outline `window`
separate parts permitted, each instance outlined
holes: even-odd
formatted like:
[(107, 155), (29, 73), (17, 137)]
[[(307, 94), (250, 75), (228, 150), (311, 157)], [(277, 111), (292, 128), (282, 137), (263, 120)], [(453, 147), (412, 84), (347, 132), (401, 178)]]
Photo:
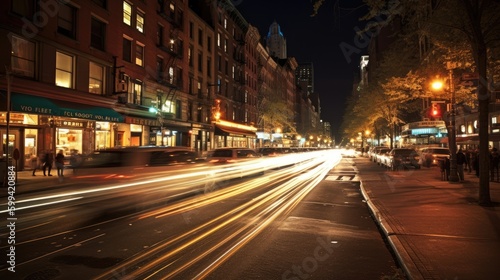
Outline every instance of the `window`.
[(74, 61), (74, 57), (60, 52), (56, 52), (56, 67), (55, 84), (60, 87), (71, 88), (73, 87), (73, 77)]
[(190, 76), (189, 78), (188, 85), (188, 92), (189, 94), (193, 94), (193, 88), (194, 78)]
[(21, 1), (17, 0), (13, 0), (9, 2), (11, 2), (11, 6), (12, 12), (23, 17), (25, 17), (31, 19), (33, 18), (35, 11), (35, 2), (38, 3), (38, 1), (32, 0), (27, 0)]
[(189, 22), (189, 36), (192, 40), (194, 38), (193, 31), (193, 23), (191, 22)]
[(95, 18), (92, 18), (91, 25), (91, 47), (104, 51), (105, 49), (105, 43), (106, 33), (105, 35), (106, 24)]
[(144, 33), (144, 18), (145, 14), (143, 12), (139, 11), (137, 11), (136, 18), (136, 28), (139, 32)]
[(132, 22), (132, 5), (125, 1), (123, 3), (123, 22), (128, 25), (130, 26)]
[(174, 69), (171, 65), (168, 70), (168, 82), (173, 85), (175, 84), (175, 76)]
[(136, 44), (135, 59), (135, 64), (140, 66), (144, 66), (144, 46), (141, 44), (137, 42)]
[(107, 0), (92, 0), (92, 2), (101, 7), (105, 9), (107, 8)]
[(131, 62), (132, 62), (132, 41), (126, 38), (123, 38), (123, 57), (122, 57), (124, 61)]
[(103, 66), (93, 62), (90, 62), (89, 67), (89, 92), (92, 93), (101, 95), (103, 92), (104, 71), (104, 67)]
[(175, 5), (172, 1), (169, 6), (169, 13), (172, 18), (174, 18), (175, 14)]
[(174, 102), (171, 100), (165, 100), (165, 102), (163, 103), (161, 108), (163, 112), (172, 113), (174, 113)]
[(228, 69), (229, 71), (228, 67), (229, 69), (228, 63), (227, 59), (226, 61), (225, 59), (225, 66), (224, 70), (226, 75), (228, 75)]
[(132, 95), (133, 99), (131, 103), (141, 105), (142, 103), (142, 82), (138, 80), (137, 80), (133, 82), (133, 91)]
[(11, 67), (13, 72), (20, 75), (28, 77), (34, 78), (35, 60), (35, 44), (29, 41), (17, 36), (12, 36), (11, 41)]
[(222, 57), (219, 55), (218, 54), (217, 61), (217, 67), (218, 71), (222, 71)]
[(164, 28), (163, 26), (159, 24), (158, 26), (157, 33), (157, 46), (163, 46), (163, 40)]
[(190, 45), (188, 49), (188, 62), (190, 67), (194, 66), (193, 65), (192, 53), (193, 51), (193, 46)]
[(235, 66), (232, 66), (232, 77), (234, 80), (235, 76)]
[(227, 19), (225, 18), (223, 19), (223, 23), (224, 29), (228, 30), (227, 29)]
[(221, 45), (221, 35), (219, 32), (217, 35), (217, 46), (220, 47)]
[(224, 39), (224, 52), (228, 53), (228, 39)]
[(182, 117), (182, 112), (181, 107), (182, 109), (182, 104), (180, 100), (176, 100), (175, 105), (175, 114), (177, 119), (181, 119)]
[(162, 57), (157, 57), (156, 68), (157, 75), (157, 79), (158, 81), (162, 81), (163, 79), (163, 67), (164, 61)]
[(60, 6), (59, 4), (58, 19), (58, 30), (57, 28), (58, 33), (71, 38), (75, 38), (76, 36), (76, 8), (70, 5), (62, 4)]
[(192, 113), (193, 111), (193, 103), (192, 101), (188, 101), (187, 115), (187, 119), (190, 121), (194, 120), (193, 119)]
[(204, 30), (200, 29), (198, 31), (198, 42), (200, 46), (203, 46), (203, 31)]
[(211, 58), (209, 57), (207, 57), (207, 74), (210, 78), (211, 76)]
[(200, 53), (202, 52), (198, 53), (198, 71), (201, 72), (203, 71), (203, 64), (202, 53)]
[(211, 38), (209, 35), (207, 38), (207, 49), (210, 53), (212, 49), (211, 46)]

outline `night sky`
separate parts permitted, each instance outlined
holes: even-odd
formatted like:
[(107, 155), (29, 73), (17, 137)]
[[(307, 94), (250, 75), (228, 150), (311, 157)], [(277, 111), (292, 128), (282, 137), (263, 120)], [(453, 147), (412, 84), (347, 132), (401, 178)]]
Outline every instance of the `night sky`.
[(338, 130), (341, 123), (345, 105), (346, 97), (350, 95), (354, 76), (358, 74), (359, 56), (367, 53), (361, 49), (359, 54), (354, 53), (351, 57), (346, 57), (340, 47), (341, 42), (355, 47), (355, 27), (362, 29), (365, 25), (358, 19), (366, 14), (366, 7), (362, 6), (362, 0), (326, 0), (316, 17), (311, 17), (313, 9), (311, 0), (232, 0), (235, 6), (249, 23), (257, 28), (263, 37), (267, 34), (270, 25), (276, 20), (287, 41), (287, 53), (289, 57), (295, 57), (298, 62), (313, 62), (315, 74), (315, 91), (320, 94), (320, 99), (322, 112), (321, 117), (324, 121), (330, 121), (337, 142), (340, 142)]

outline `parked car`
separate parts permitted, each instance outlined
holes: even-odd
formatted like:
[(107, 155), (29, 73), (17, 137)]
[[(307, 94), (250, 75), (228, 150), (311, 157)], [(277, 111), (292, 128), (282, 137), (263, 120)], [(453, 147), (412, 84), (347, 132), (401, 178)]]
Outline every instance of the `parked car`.
[(433, 166), (437, 166), (441, 160), (442, 161), (443, 161), (450, 157), (450, 152), (448, 148), (438, 147), (427, 147), (429, 148), (425, 148), (421, 149), (420, 154), (420, 164), (427, 167)]
[(393, 148), (387, 155), (387, 159), (388, 163), (387, 165), (392, 171), (397, 170), (401, 168), (408, 169), (406, 168), (412, 167), (416, 169), (420, 169), (419, 158), (417, 153), (414, 149), (410, 148)]
[(387, 154), (392, 150), (389, 148), (385, 147), (380, 149), (379, 149), (375, 152), (373, 156), (374, 158), (374, 162), (375, 162), (380, 165), (386, 166), (387, 164), (387, 158), (388, 160)]

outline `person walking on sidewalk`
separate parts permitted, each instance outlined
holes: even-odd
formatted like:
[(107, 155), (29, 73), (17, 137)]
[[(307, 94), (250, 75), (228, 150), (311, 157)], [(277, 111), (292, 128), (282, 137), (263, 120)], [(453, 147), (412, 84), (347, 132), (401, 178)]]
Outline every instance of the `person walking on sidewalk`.
[[(51, 151), (49, 150), (47, 150), (43, 160), (43, 166), (42, 168), (44, 176), (52, 176), (51, 173), (52, 166), (53, 162), (53, 155)], [(46, 170), (48, 169), (48, 174), (46, 174)]]
[(64, 165), (64, 160), (65, 156), (64, 155), (64, 151), (60, 149), (55, 158), (57, 171), (57, 174), (60, 179), (63, 177)]
[(38, 157), (35, 155), (34, 154), (31, 158), (31, 162), (32, 168), (33, 169), (32, 176), (36, 176), (35, 171), (36, 173), (36, 170), (40, 168), (40, 161), (39, 157)]
[(468, 163), (465, 155), (462, 150), (463, 149), (459, 149), (456, 156), (457, 167), (457, 171), (460, 181), (464, 181), (464, 164)]

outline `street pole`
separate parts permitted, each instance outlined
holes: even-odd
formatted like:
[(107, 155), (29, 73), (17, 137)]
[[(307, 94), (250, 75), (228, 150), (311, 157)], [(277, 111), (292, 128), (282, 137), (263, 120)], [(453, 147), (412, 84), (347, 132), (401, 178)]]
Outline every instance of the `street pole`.
[(457, 155), (456, 134), (455, 119), (456, 115), (455, 104), (455, 94), (453, 82), (453, 70), (451, 67), (449, 70), (449, 87), (451, 95), (450, 125), (448, 130), (449, 134), (448, 138), (449, 138), (450, 162), (450, 167), (449, 182), (458, 182), (459, 180), (457, 169)]

